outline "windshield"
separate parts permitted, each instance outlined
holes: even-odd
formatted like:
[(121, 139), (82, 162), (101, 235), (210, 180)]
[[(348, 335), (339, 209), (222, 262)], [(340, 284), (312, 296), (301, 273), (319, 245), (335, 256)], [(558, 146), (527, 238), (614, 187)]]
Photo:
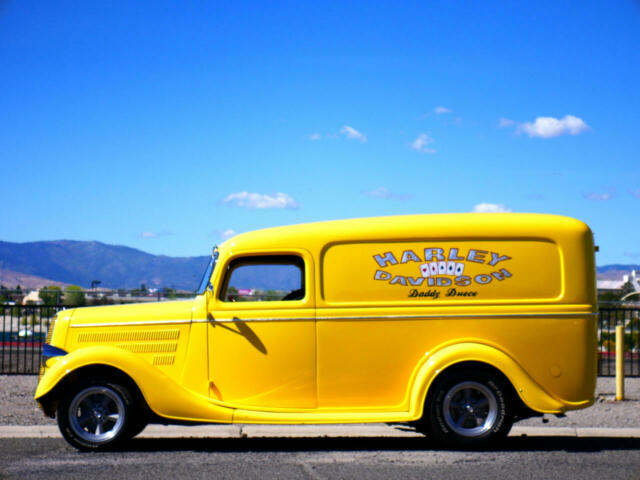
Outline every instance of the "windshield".
[(208, 265), (204, 273), (198, 289), (195, 293), (199, 295), (204, 294), (207, 289), (210, 285), (210, 280), (216, 264), (219, 255), (217, 247), (215, 247), (212, 255)]

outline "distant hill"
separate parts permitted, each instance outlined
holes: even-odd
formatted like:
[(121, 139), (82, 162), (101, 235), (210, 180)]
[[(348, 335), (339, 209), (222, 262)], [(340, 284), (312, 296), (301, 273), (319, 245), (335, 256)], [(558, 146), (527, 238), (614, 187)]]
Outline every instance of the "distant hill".
[(45, 286), (55, 286), (64, 287), (68, 285), (64, 283), (36, 276), (25, 274), (4, 269), (0, 269), (0, 285), (7, 287), (15, 288), (16, 286), (20, 286), (22, 290), (28, 290), (39, 289)]
[(625, 275), (630, 274), (632, 270), (640, 271), (640, 265), (628, 265), (615, 264), (611, 265), (608, 265), (597, 267), (597, 278), (600, 280), (620, 280)]
[[(98, 242), (60, 240), (22, 243), (0, 242), (0, 265), (4, 269), (67, 284), (75, 284), (87, 289), (95, 279), (101, 281), (100, 287), (136, 289), (143, 283), (148, 287), (167, 287), (195, 291), (210, 257), (174, 257), (153, 255), (130, 247), (109, 245)], [(2, 279), (5, 286), (15, 286)]]

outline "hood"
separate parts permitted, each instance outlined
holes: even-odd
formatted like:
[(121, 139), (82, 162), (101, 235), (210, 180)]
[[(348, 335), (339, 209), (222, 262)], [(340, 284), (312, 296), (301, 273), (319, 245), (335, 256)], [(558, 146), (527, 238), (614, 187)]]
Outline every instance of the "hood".
[(187, 300), (160, 302), (128, 304), (109, 306), (104, 306), (77, 308), (72, 313), (70, 325), (105, 323), (119, 323), (124, 324), (134, 322), (157, 321), (190, 321), (192, 318), (192, 311), (194, 304), (194, 299)]

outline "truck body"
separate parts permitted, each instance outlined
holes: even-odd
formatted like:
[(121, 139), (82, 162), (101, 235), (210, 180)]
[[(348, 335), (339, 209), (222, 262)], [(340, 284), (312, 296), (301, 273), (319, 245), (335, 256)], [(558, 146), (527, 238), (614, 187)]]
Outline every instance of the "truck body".
[[(195, 300), (151, 304), (80, 308), (60, 312), (49, 332), (36, 399), (48, 415), (58, 415), (61, 432), (77, 448), (98, 448), (136, 433), (147, 421), (241, 423), (325, 423), (410, 422), (428, 435), (450, 444), (481, 445), (507, 434), (513, 420), (536, 414), (557, 413), (587, 407), (594, 402), (596, 374), (597, 317), (593, 234), (585, 224), (572, 218), (533, 214), (449, 214), (352, 219), (272, 228), (234, 236), (218, 248)], [(110, 407), (97, 419), (89, 405), (102, 393)], [(104, 439), (104, 430), (114, 431), (116, 421), (98, 423), (115, 411), (122, 424), (112, 438)], [(113, 397), (124, 397), (122, 409)]]

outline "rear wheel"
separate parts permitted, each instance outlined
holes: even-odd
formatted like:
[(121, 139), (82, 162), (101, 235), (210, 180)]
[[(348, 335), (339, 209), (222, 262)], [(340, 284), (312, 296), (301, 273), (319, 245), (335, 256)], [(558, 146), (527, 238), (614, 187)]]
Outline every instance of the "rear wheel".
[(427, 400), (423, 420), (425, 433), (435, 441), (453, 447), (474, 447), (487, 446), (506, 436), (510, 430), (513, 422), (509, 387), (503, 379), (494, 373), (480, 370), (467, 373), (460, 371), (448, 374), (436, 381)]
[(79, 382), (71, 387), (69, 391), (60, 402), (57, 412), (59, 429), (66, 440), (75, 447), (81, 450), (95, 450), (108, 447), (112, 447), (118, 443), (131, 437), (132, 429), (135, 425), (134, 418), (134, 404), (132, 395), (126, 387), (112, 381), (95, 379), (88, 381)]

